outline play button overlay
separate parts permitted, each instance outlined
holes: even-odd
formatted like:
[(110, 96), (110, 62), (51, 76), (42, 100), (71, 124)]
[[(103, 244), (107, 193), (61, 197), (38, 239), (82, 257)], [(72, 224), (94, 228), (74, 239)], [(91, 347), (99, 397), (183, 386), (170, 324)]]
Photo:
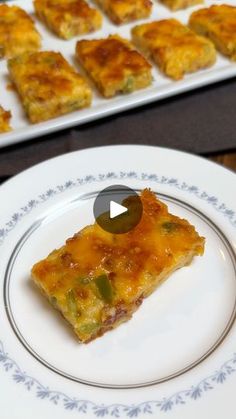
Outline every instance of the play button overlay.
[(128, 211), (128, 208), (113, 201), (111, 201), (110, 204), (110, 218), (112, 219)]
[(141, 219), (143, 209), (141, 200), (138, 194), (132, 189), (123, 185), (112, 185), (102, 190), (96, 197), (93, 208), (96, 221), (102, 229), (110, 233), (117, 234), (123, 234), (130, 231), (137, 226)]

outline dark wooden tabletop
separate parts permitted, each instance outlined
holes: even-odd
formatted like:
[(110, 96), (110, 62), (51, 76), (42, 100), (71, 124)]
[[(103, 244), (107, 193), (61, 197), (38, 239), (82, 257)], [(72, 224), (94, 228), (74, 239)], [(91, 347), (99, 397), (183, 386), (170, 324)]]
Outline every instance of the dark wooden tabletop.
[(236, 120), (235, 116), (236, 102), (236, 78), (224, 81), (157, 102), (134, 109), (96, 121), (48, 135), (0, 149), (0, 182), (1, 182), (36, 164), (51, 158), (73, 151), (96, 146), (123, 144), (140, 144), (167, 147), (200, 155), (221, 164), (230, 169), (236, 171)]
[(216, 162), (236, 172), (236, 151), (232, 152), (223, 153), (219, 153), (213, 154), (208, 156), (211, 160)]

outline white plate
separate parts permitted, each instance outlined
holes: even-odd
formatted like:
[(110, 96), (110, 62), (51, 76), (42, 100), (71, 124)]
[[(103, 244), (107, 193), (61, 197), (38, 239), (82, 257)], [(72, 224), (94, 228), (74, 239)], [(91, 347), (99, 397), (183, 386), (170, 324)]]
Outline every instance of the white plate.
[[(35, 419), (68, 418), (118, 417), (163, 418), (184, 419), (221, 419), (224, 413), (228, 419), (235, 418), (236, 357), (235, 353), (236, 329), (234, 322), (236, 294), (236, 175), (208, 161), (185, 153), (160, 148), (141, 146), (111, 146), (70, 153), (40, 164), (11, 179), (0, 187), (0, 245), (1, 257), (0, 274), (2, 289), (0, 300), (0, 409), (3, 419), (32, 418), (32, 411)], [(31, 266), (40, 258), (44, 257), (53, 249), (62, 245), (65, 239), (93, 220), (92, 206), (97, 192), (107, 186), (119, 183), (139, 190), (149, 186), (162, 198), (177, 215), (188, 218), (206, 238), (206, 249), (203, 257), (197, 257), (191, 265), (178, 271), (150, 297), (146, 300), (132, 319), (115, 330), (87, 345), (80, 345), (69, 328), (32, 286), (29, 278)]]
[[(7, 70), (5, 61), (0, 61), (0, 103), (7, 109), (12, 110), (13, 117), (12, 122), (13, 131), (5, 134), (1, 134), (0, 143), (1, 147), (27, 140), (66, 128), (81, 124), (132, 108), (152, 102), (190, 90), (222, 80), (227, 79), (236, 75), (236, 64), (218, 54), (216, 64), (211, 68), (188, 75), (181, 81), (175, 82), (164, 76), (154, 67), (153, 72), (154, 81), (151, 87), (133, 93), (129, 95), (120, 95), (112, 99), (103, 99), (94, 89), (94, 97), (92, 107), (79, 111), (35, 125), (30, 125), (25, 116), (16, 93), (3, 88), (8, 82)], [(78, 38), (70, 41), (64, 41), (59, 39), (50, 32), (34, 17), (38, 30), (42, 34), (43, 42), (42, 48), (46, 50), (53, 50), (62, 52), (69, 62), (79, 68), (75, 61), (74, 54), (76, 42)], [(173, 13), (155, 0), (154, 4), (152, 16), (144, 21), (175, 17), (184, 23), (187, 23), (190, 15), (193, 11), (203, 7), (203, 5), (201, 5)], [(118, 33), (122, 36), (130, 38), (130, 30), (136, 23), (124, 25), (118, 27), (110, 23), (111, 22), (105, 16), (103, 26), (101, 30), (87, 36), (82, 37), (88, 39), (104, 37), (112, 33)], [(10, 4), (18, 4), (31, 14), (33, 14), (33, 8), (31, 0), (10, 1)], [(205, 5), (225, 3), (235, 5), (235, 0), (216, 1), (206, 0)]]

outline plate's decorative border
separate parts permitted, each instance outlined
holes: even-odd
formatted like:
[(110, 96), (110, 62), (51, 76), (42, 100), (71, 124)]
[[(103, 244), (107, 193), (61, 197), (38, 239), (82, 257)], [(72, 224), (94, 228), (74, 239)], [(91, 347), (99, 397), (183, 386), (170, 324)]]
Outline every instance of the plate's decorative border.
[(206, 392), (213, 389), (218, 384), (223, 384), (228, 377), (236, 370), (236, 352), (231, 359), (227, 361), (216, 371), (210, 376), (200, 381), (197, 385), (193, 386), (186, 390), (175, 393), (168, 398), (164, 398), (160, 400), (152, 400), (133, 405), (114, 404), (108, 405), (103, 404), (99, 405), (91, 401), (72, 398), (62, 392), (51, 390), (43, 385), (36, 379), (26, 374), (13, 359), (11, 359), (5, 351), (2, 343), (0, 340), (0, 362), (5, 370), (11, 372), (13, 380), (17, 383), (24, 385), (28, 391), (34, 391), (37, 397), (43, 400), (46, 399), (57, 405), (61, 405), (67, 410), (80, 412), (86, 414), (94, 414), (98, 417), (104, 417), (109, 414), (115, 418), (122, 418), (125, 416), (131, 418), (137, 417), (141, 414), (154, 414), (157, 409), (163, 412), (171, 411), (174, 406), (185, 404), (189, 400), (198, 400)]
[(6, 223), (4, 227), (0, 228), (0, 246), (8, 234), (18, 223), (22, 218), (30, 212), (37, 206), (43, 203), (56, 195), (76, 187), (94, 182), (100, 182), (108, 180), (119, 180), (121, 181), (133, 179), (142, 181), (153, 182), (160, 184), (164, 184), (192, 194), (209, 204), (217, 211), (227, 218), (232, 225), (236, 228), (236, 213), (234, 210), (230, 209), (215, 196), (205, 191), (201, 191), (196, 185), (188, 185), (185, 181), (182, 182), (175, 178), (170, 178), (163, 176), (159, 176), (156, 174), (138, 173), (134, 171), (126, 172), (118, 172), (120, 173), (111, 172), (99, 174), (96, 176), (90, 174), (82, 178), (78, 178), (74, 180), (67, 180), (64, 184), (58, 185), (53, 188), (48, 189), (44, 194), (40, 194), (37, 198), (32, 199), (11, 216), (10, 220)]
[[(172, 410), (175, 406), (184, 404), (189, 400), (198, 400), (203, 394), (212, 389), (218, 384), (222, 384), (232, 373), (236, 371), (236, 353), (217, 370), (213, 374), (202, 380), (197, 384), (186, 390), (179, 391), (169, 397), (159, 400), (153, 400), (131, 405), (116, 404), (106, 405), (103, 404), (99, 405), (91, 401), (72, 398), (61, 392), (51, 390), (43, 385), (36, 379), (30, 376), (20, 368), (16, 362), (8, 356), (4, 349), (3, 342), (0, 340), (0, 362), (6, 371), (12, 372), (12, 378), (16, 383), (24, 385), (28, 391), (33, 390), (38, 398), (43, 399), (47, 399), (56, 405), (61, 404), (67, 410), (75, 411), (83, 413), (93, 414), (98, 417), (103, 417), (109, 415), (115, 418), (119, 418), (125, 416), (130, 418), (137, 417), (141, 414), (153, 414), (158, 410), (164, 412)], [(87, 184), (94, 182), (100, 182), (108, 180), (117, 180), (134, 179), (142, 181), (151, 181), (160, 184), (164, 184), (192, 194), (212, 206), (216, 211), (221, 213), (229, 221), (232, 226), (236, 228), (236, 212), (229, 208), (216, 197), (211, 195), (205, 191), (201, 191), (196, 185), (190, 185), (175, 178), (170, 178), (153, 174), (142, 173), (140, 174), (134, 171), (128, 172), (111, 172), (104, 174), (90, 175), (74, 180), (69, 180), (63, 184), (47, 190), (44, 194), (40, 194), (37, 198), (31, 200), (17, 212), (14, 213), (4, 227), (0, 228), (0, 247), (8, 235), (20, 221), (25, 216), (30, 213), (33, 209), (51, 198), (72, 188)]]

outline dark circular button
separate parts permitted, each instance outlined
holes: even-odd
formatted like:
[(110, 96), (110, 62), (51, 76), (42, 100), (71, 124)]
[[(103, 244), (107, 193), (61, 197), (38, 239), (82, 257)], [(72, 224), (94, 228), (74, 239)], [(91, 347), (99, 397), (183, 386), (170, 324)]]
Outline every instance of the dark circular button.
[(95, 200), (93, 210), (96, 221), (102, 229), (110, 233), (117, 234), (123, 234), (129, 232), (138, 224), (141, 219), (143, 209), (141, 200), (138, 194), (132, 189), (123, 185), (112, 185), (102, 190), (97, 196)]

